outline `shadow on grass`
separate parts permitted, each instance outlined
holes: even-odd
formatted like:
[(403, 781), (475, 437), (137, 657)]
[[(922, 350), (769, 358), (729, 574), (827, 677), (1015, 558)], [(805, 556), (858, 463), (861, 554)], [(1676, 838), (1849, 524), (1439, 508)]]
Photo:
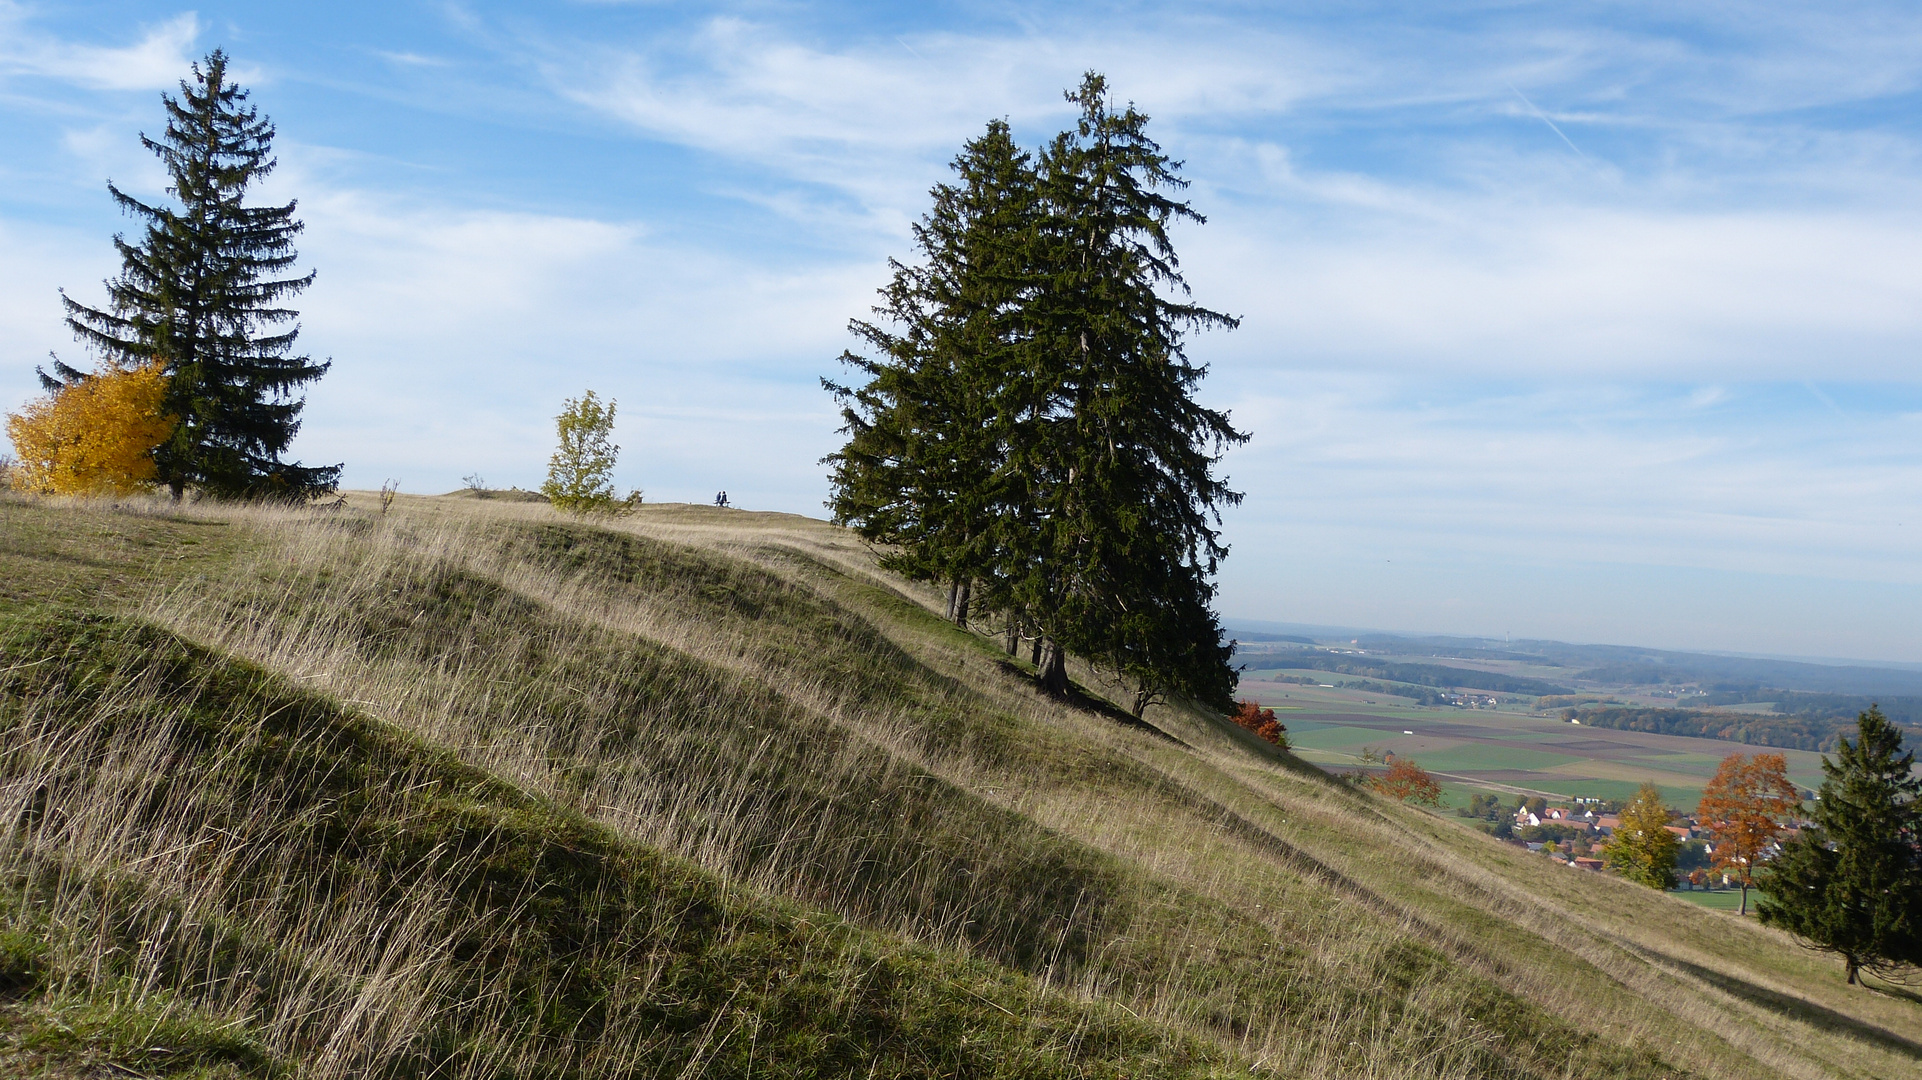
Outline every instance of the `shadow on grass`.
[(1914, 1004), (1922, 1005), (1922, 994), (1915, 990), (1899, 985), (1893, 984), (1879, 979), (1879, 985), (1871, 985), (1866, 982), (1862, 984), (1873, 992), (1908, 1001)]
[[(1138, 718), (1104, 698), (1090, 692), (1078, 683), (1070, 680), (1068, 691), (1060, 700), (1074, 708), (1100, 716), (1121, 726), (1141, 731), (1185, 748), (1192, 749), (1185, 741), (1142, 719)], [(1032, 684), (1035, 677), (1032, 667), (1001, 656), (995, 661), (1005, 674)]]
[[(1685, 972), (1736, 997), (1779, 1014), (1806, 1022), (1819, 1029), (1871, 1044), (1918, 1061), (1922, 1061), (1922, 1044), (1897, 1035), (1879, 1027), (1802, 999), (1776, 992), (1735, 977), (1673, 957), (1663, 956), (1662, 963)], [(1918, 995), (1908, 994), (1913, 1000)]]

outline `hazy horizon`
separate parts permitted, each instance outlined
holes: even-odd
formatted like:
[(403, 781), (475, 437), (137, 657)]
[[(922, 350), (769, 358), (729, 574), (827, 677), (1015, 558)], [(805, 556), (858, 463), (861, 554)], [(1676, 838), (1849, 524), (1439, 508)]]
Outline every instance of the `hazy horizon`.
[(621, 402), (622, 486), (699, 504), (725, 488), (737, 506), (821, 515), (837, 417), (817, 378), (835, 375), (849, 317), (863, 316), (960, 143), (998, 116), (1031, 148), (1072, 119), (1060, 91), (1094, 68), (1147, 114), (1209, 223), (1175, 233), (1196, 300), (1244, 318), (1240, 330), (1194, 338), (1190, 354), (1213, 369), (1201, 393), (1254, 437), (1222, 465), (1246, 503), (1226, 511), (1223, 617), (1356, 626), (1439, 626), (1464, 636), (1627, 642), (1653, 648), (1901, 662), (1922, 661), (1922, 261), (1921, 11), (1886, 2), (1787, 12), (1778, 5), (1406, 6), (976, 5), (269, 4), (0, 3), (0, 409), (19, 408), (49, 350), (84, 361), (62, 325), (57, 290), (99, 304), (120, 217), (104, 182), (156, 197), (164, 181), (137, 136), (162, 127), (158, 96), (219, 45), (278, 129), (279, 169), (261, 198), (300, 200), (302, 264), (320, 275), (301, 300), (304, 348), (336, 366), (312, 391), (296, 454), (309, 463), (345, 462), (347, 486), (441, 493), (476, 472), (498, 487), (539, 485), (561, 399), (589, 388)]

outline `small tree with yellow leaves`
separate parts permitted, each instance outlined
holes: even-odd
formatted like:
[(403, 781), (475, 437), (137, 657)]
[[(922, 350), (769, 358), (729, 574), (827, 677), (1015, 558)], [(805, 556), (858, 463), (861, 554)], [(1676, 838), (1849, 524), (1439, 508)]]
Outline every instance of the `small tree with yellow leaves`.
[(1643, 783), (1631, 803), (1619, 814), (1619, 822), (1604, 853), (1605, 864), (1629, 879), (1656, 889), (1667, 890), (1676, 885), (1674, 871), (1681, 842), (1668, 828), (1668, 810), (1658, 789), (1651, 784)]
[(566, 399), (562, 413), (556, 419), (558, 446), (549, 463), (548, 476), (541, 489), (555, 507), (574, 515), (615, 512), (641, 504), (641, 492), (632, 491), (624, 501), (617, 497), (611, 477), (620, 447), (611, 441), (617, 403), (610, 399), (604, 406), (591, 389), (579, 399)]
[(19, 489), (46, 494), (92, 494), (125, 495), (152, 487), (157, 475), (153, 451), (171, 435), (176, 421), (161, 409), (168, 383), (158, 363), (125, 369), (103, 362), (92, 375), (70, 381), (8, 416), (7, 430), (17, 456), (14, 483)]

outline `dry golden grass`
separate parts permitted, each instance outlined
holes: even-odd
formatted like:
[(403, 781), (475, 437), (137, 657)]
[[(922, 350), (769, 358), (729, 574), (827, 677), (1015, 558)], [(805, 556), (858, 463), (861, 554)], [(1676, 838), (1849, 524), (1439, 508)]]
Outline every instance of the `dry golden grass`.
[[(749, 894), (785, 897), (937, 950), (958, 951), (1031, 977), (1043, 998), (1113, 1007), (1256, 1068), (1302, 1077), (1637, 1076), (1900, 1076), (1922, 1068), (1914, 1001), (1843, 990), (1832, 966), (1751, 923), (1517, 853), (1453, 823), (1336, 785), (1217, 720), (1180, 707), (1150, 710), (1156, 732), (1038, 698), (993, 644), (934, 619), (935, 597), (888, 576), (849, 534), (801, 517), (669, 506), (579, 525), (538, 504), (401, 497), (384, 516), (371, 496), (353, 496), (346, 511), (76, 506), (31, 512), (215, 522), (243, 537), (184, 571), (152, 571), (135, 599), (108, 604), (346, 704), (548, 805), (588, 816), (630, 843), (671, 852)], [(453, 993), (411, 949), (431, 948), (431, 892), (364, 901), (352, 924), (415, 927), (391, 961), (343, 936), (298, 938), (302, 954), (337, 956), (348, 985), (381, 987), (355, 1015), (370, 1062), (420, 1035), (400, 1020)], [(98, 867), (168, 867), (168, 844), (193, 843), (201, 827), (188, 815), (150, 836), (127, 824), (96, 847)], [(243, 998), (211, 994), (193, 1005), (211, 1016), (255, 1016)], [(261, 1046), (292, 1046), (290, 1028), (253, 1018)], [(135, 755), (113, 775), (133, 777), (154, 764)], [(1100, 674), (1079, 669), (1082, 685), (1104, 690)]]

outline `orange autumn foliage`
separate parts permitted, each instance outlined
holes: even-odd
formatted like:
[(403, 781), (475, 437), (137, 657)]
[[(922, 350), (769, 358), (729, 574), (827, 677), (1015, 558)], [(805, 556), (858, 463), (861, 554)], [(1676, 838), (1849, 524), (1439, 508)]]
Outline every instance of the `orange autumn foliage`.
[(1263, 709), (1255, 702), (1243, 701), (1238, 703), (1236, 713), (1231, 717), (1236, 723), (1269, 742), (1285, 748), (1287, 744), (1285, 726), (1278, 722), (1274, 709)]
[(1783, 827), (1800, 807), (1800, 798), (1786, 774), (1785, 755), (1759, 753), (1751, 756), (1735, 753), (1727, 756), (1705, 790), (1697, 811), (1697, 819), (1711, 832), (1714, 848), (1713, 867), (1736, 879), (1743, 891), (1742, 911), (1746, 913), (1747, 891), (1752, 887), (1754, 870)]
[(27, 404), (20, 413), (8, 415), (7, 430), (18, 458), (14, 481), (22, 489), (43, 494), (93, 494), (126, 495), (152, 486), (157, 472), (151, 452), (173, 432), (175, 420), (161, 411), (168, 379), (157, 363), (129, 369), (103, 364), (92, 375)]
[(1420, 805), (1438, 805), (1443, 791), (1427, 772), (1412, 760), (1396, 756), (1384, 776), (1371, 780), (1370, 784), (1378, 791), (1404, 802), (1412, 801)]

